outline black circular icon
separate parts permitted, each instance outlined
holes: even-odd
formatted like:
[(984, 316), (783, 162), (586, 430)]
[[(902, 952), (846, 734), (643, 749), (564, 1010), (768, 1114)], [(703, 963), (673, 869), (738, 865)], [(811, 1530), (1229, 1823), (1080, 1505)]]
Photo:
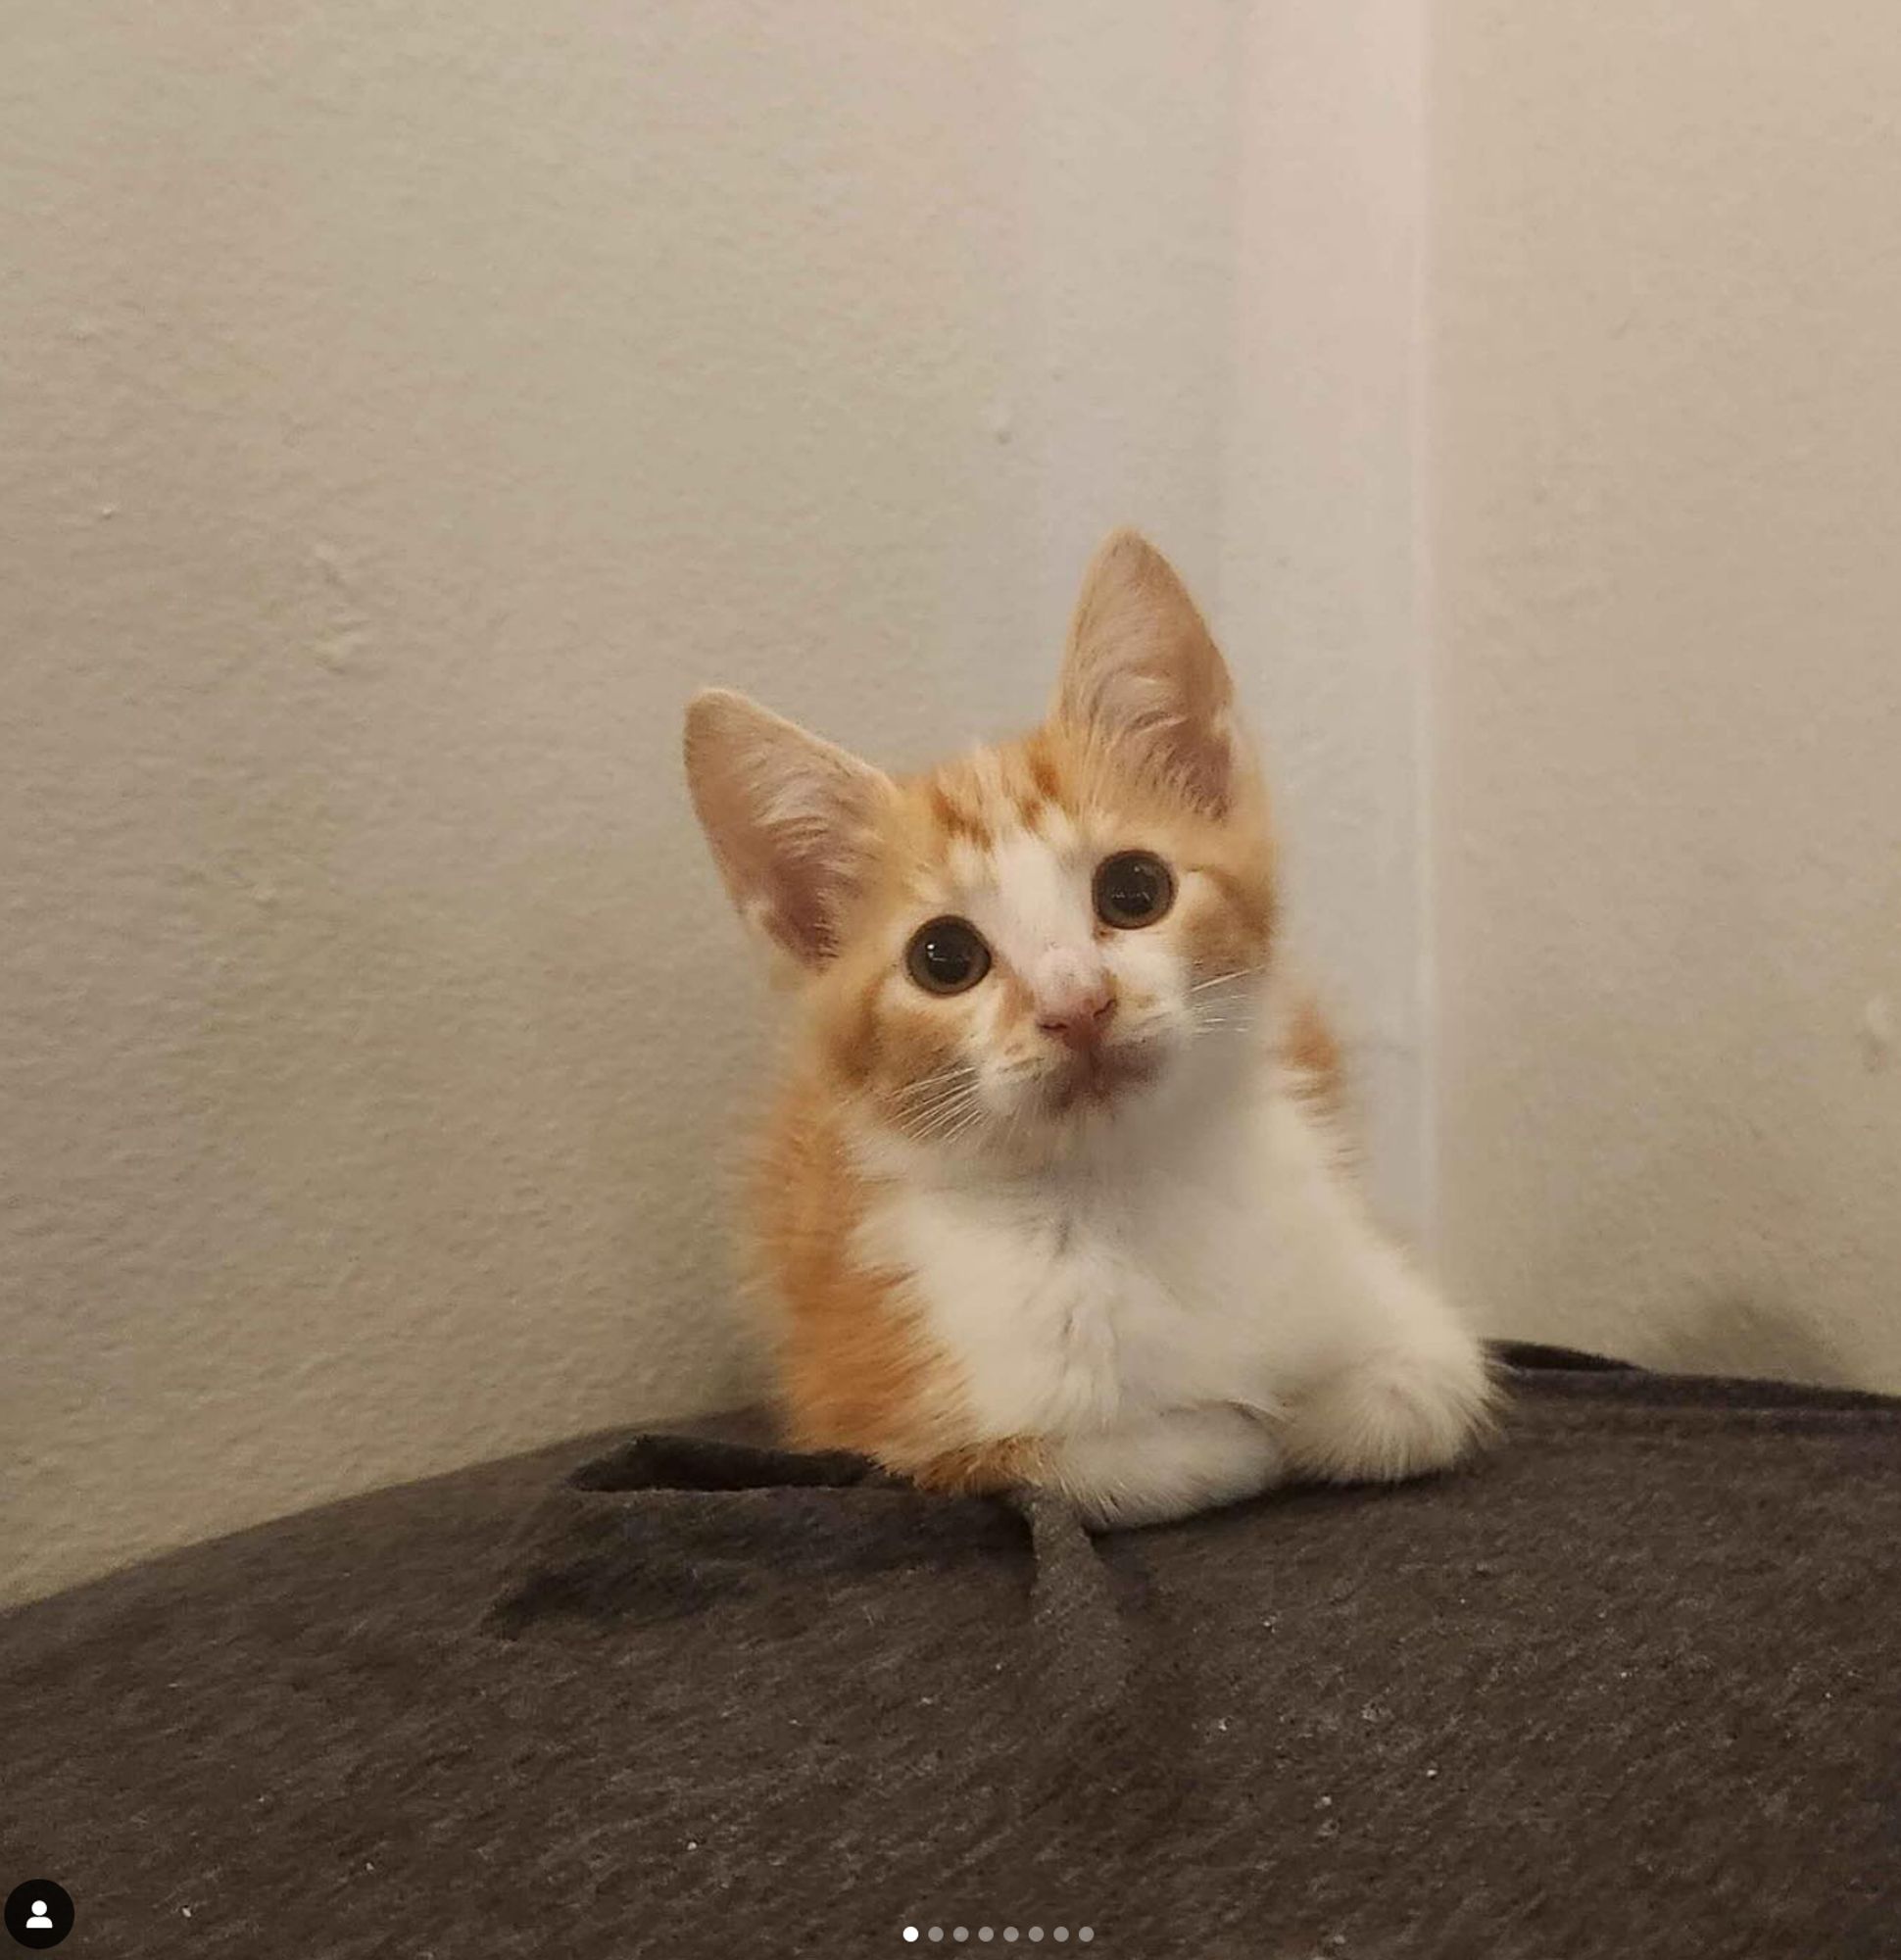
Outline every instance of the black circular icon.
[(41, 1950), (58, 1946), (73, 1929), (74, 1909), (71, 1896), (57, 1882), (33, 1878), (16, 1886), (8, 1895), (4, 1910), (4, 1922), (7, 1932), (18, 1944), (28, 1949)]

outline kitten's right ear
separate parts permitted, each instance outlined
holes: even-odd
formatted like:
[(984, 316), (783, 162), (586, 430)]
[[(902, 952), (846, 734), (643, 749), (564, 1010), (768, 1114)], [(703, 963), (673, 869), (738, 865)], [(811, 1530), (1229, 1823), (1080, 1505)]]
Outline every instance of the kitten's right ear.
[(876, 816), (894, 793), (889, 777), (733, 691), (705, 690), (691, 701), (686, 718), (685, 759), (691, 797), (736, 908), (804, 966), (819, 966), (837, 951), (840, 917), (858, 887)]
[(1104, 736), (1177, 787), (1192, 803), (1218, 813), (1227, 810), (1245, 760), (1237, 739), (1232, 679), (1203, 620), (1176, 572), (1158, 551), (1134, 531), (1121, 530), (1104, 542), (1086, 573), (1058, 686), (1055, 713), (1063, 723)]

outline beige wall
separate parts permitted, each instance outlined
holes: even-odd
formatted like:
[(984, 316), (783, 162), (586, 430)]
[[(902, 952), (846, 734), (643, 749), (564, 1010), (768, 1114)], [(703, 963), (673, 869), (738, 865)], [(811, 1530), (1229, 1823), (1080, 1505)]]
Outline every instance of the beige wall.
[(1237, 662), (1281, 781), (1300, 931), (1354, 1035), (1386, 1209), (1429, 1230), (1490, 1325), (1696, 1363), (1901, 1383), (1901, 1070), (1881, 1030), (1901, 1007), (1901, 656), (1896, 656), (1901, 41), (1883, 5), (1674, 7), (1377, 0), (867, 7), (289, 0), (242, 23), (213, 0), (23, 0), (0, 49), (0, 1594), (24, 1594), (303, 1502), (650, 1411), (727, 1400), (756, 1379), (729, 1298), (725, 1167), (760, 1076), (759, 989), (686, 818), (673, 749), (680, 701), (702, 679), (733, 680), (894, 761), (1036, 710), (1079, 564), (1109, 522), (1146, 524), (1204, 594)]
[(1235, 156), (1233, 377), (1222, 450), (1220, 612), (1231, 649), (1248, 663), (1289, 846), (1290, 915), (1349, 1046), (1356, 1108), (1378, 1210), (1413, 1241), (1430, 1232), (1421, 795), (1426, 631), (1419, 562), (1422, 446), (1422, 16), (1411, 0), (1279, 0), (1247, 7), (1237, 70), (1240, 131)]
[(1440, 1234), (1449, 1268), (1498, 1325), (1675, 1362), (1901, 1384), (1901, 16), (1888, 0), (1726, 0), (1718, 6), (1464, 0), (1436, 12), (1430, 94), (1434, 711), (1433, 791)]
[[(685, 810), (675, 753), (680, 703), (699, 681), (734, 681), (895, 761), (1038, 710), (1079, 566), (1111, 522), (1147, 525), (1211, 602), (1297, 793), (1296, 876), (1383, 1066), (1410, 1091), (1409, 759), (1406, 717), (1312, 741), (1347, 671), (1410, 684), (1378, 579), (1410, 546), (1382, 486), (1405, 410), (1353, 408), (1366, 368), (1261, 274), (1261, 244), (1295, 215), (1243, 129), (1243, 97), (1296, 10), (1200, 5), (629, 6), (622, 0), (285, 1), (242, 16), (210, 0), (19, 0), (0, 38), (0, 644), (5, 650), (0, 970), (0, 1592), (23, 1594), (325, 1495), (647, 1413), (736, 1397), (754, 1379), (727, 1284), (725, 1167), (759, 1082), (758, 988)], [(1305, 198), (1334, 227), (1335, 314), (1349, 317), (1357, 265), (1389, 285), (1394, 224), (1379, 176), (1317, 171)], [(1326, 425), (1355, 416), (1353, 456), (1313, 485), (1286, 441)], [(1362, 7), (1304, 42), (1354, 104)], [(1305, 358), (1297, 374), (1255, 358), (1260, 335)], [(1383, 1156), (1403, 1200), (1411, 1151)]]

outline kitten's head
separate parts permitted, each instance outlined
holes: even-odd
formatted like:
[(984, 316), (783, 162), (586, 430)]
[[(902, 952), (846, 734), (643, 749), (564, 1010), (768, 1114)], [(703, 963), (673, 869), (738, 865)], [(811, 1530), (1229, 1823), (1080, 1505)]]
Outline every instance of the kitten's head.
[(1104, 545), (1086, 577), (1049, 719), (1033, 735), (897, 780), (730, 692), (703, 692), (689, 709), (685, 755), (694, 802), (735, 904), (793, 962), (802, 979), (823, 1066), (883, 1131), (944, 1153), (1054, 1157), (1097, 1127), (1136, 1121), (1167, 1084), (1188, 1085), (1249, 1035), (1273, 940), (1276, 890), (1263, 795), (1235, 715), (1231, 678), (1196, 610), (1168, 564), (1138, 536), (1121, 532)]

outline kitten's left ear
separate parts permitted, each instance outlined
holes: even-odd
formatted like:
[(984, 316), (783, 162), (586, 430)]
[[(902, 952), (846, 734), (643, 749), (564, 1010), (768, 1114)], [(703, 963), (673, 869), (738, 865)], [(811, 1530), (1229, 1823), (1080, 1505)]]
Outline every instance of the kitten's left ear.
[(1217, 813), (1227, 810), (1236, 783), (1238, 739), (1232, 679), (1200, 614), (1170, 564), (1133, 530), (1120, 530), (1107, 539), (1088, 568), (1071, 628), (1054, 710), (1058, 721), (1103, 738), (1166, 779), (1196, 804)]

